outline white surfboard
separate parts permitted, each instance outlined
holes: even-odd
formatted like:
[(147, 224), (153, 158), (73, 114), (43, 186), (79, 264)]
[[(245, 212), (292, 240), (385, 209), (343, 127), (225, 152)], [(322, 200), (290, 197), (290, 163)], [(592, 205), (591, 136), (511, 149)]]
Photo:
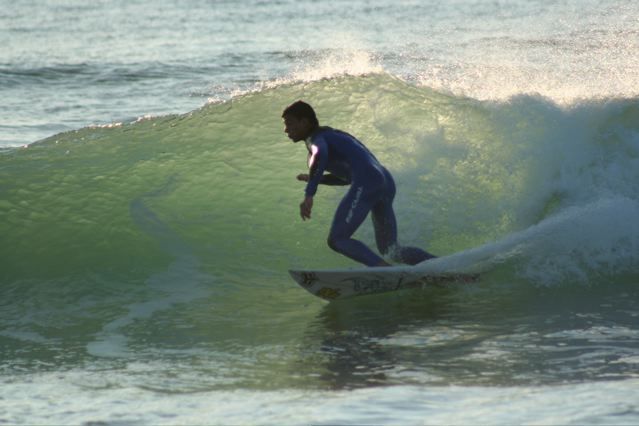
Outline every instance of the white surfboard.
[(290, 270), (289, 272), (295, 281), (302, 287), (317, 297), (330, 301), (377, 293), (394, 291), (411, 288), (419, 288), (427, 286), (438, 286), (474, 282), (479, 279), (479, 274), (441, 273), (427, 273), (404, 267), (343, 269), (329, 270)]

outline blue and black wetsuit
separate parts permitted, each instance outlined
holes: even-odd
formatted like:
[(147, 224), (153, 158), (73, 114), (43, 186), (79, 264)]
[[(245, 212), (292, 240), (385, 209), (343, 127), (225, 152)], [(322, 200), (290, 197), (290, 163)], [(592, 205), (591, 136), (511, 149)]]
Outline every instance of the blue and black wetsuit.
[(377, 246), (382, 255), (388, 255), (395, 261), (413, 265), (434, 257), (422, 249), (411, 247), (400, 247), (397, 243), (397, 225), (392, 205), (396, 190), (394, 181), (390, 173), (360, 141), (347, 133), (327, 127), (320, 127), (306, 140), (309, 156), (310, 177), (305, 192), (307, 196), (314, 196), (320, 183), (331, 185), (352, 185), (340, 203), (335, 214), (328, 239), (328, 244), (333, 250), (368, 266), (377, 266), (384, 260), (359, 241), (351, 238), (371, 211)]

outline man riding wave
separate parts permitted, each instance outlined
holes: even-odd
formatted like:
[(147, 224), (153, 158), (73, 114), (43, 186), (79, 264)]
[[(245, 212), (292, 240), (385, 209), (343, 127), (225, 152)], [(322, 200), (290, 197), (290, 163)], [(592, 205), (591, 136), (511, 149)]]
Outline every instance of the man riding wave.
[(320, 126), (314, 110), (310, 105), (302, 101), (298, 101), (287, 107), (282, 114), (285, 126), (285, 132), (293, 142), (305, 141), (309, 154), (309, 174), (299, 174), (296, 179), (307, 182), (304, 199), (300, 205), (300, 214), (303, 220), (310, 219), (313, 206), (313, 200), (319, 184), (351, 186), (336, 210), (328, 238), (328, 245), (334, 250), (356, 261), (368, 266), (390, 266), (383, 258), (352, 236), (370, 212), (373, 222), (377, 247), (383, 256), (388, 256), (394, 261), (414, 265), (435, 256), (419, 248), (400, 246), (397, 242), (397, 224), (392, 204), (395, 196), (396, 189), (392, 175), (360, 141), (348, 133), (328, 127)]

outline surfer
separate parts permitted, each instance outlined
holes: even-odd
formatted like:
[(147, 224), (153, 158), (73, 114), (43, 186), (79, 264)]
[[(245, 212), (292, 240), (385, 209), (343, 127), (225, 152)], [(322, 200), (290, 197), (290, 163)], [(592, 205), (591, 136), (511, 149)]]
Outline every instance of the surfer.
[(328, 244), (330, 248), (356, 261), (369, 266), (390, 266), (385, 260), (360, 241), (351, 238), (370, 212), (372, 216), (377, 246), (381, 254), (401, 263), (414, 265), (435, 256), (419, 248), (413, 247), (403, 247), (397, 244), (397, 224), (392, 204), (396, 190), (394, 181), (390, 173), (360, 141), (348, 133), (328, 127), (320, 126), (314, 110), (308, 103), (297, 101), (286, 108), (282, 115), (285, 127), (285, 132), (293, 142), (305, 141), (308, 152), (309, 173), (297, 175), (298, 180), (307, 182), (304, 199), (300, 206), (300, 214), (303, 220), (310, 219), (314, 196), (320, 183), (328, 185), (350, 185), (350, 189), (339, 204), (334, 216), (328, 239)]

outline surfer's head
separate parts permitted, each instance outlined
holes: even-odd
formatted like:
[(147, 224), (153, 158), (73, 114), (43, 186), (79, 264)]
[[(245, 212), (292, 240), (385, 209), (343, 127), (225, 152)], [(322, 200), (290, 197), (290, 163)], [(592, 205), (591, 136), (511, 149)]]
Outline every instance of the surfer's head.
[(297, 142), (306, 139), (320, 126), (314, 110), (309, 104), (300, 100), (288, 106), (283, 112), (282, 117), (284, 120), (285, 128), (285, 132), (293, 142)]

